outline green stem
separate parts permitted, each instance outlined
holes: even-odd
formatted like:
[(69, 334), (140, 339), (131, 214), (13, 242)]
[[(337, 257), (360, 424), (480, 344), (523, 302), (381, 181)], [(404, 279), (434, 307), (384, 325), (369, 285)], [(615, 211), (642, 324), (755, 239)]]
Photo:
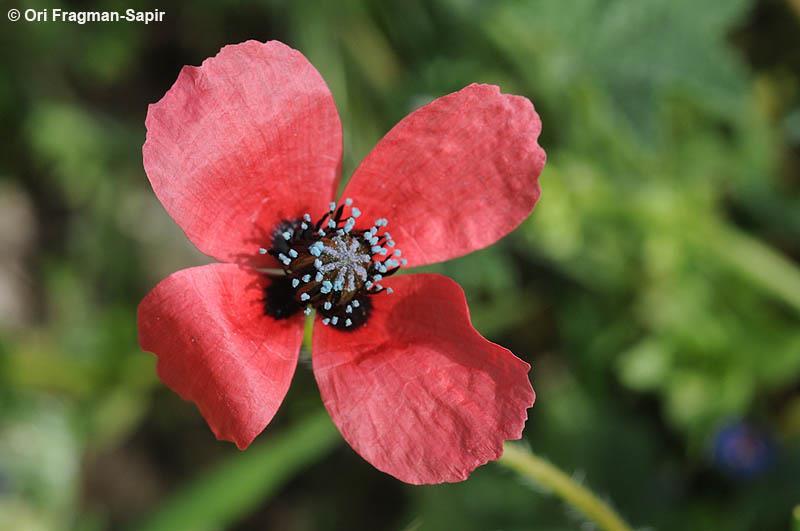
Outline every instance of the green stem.
[(607, 504), (596, 496), (592, 491), (576, 482), (569, 476), (550, 463), (537, 456), (520, 444), (516, 443), (506, 443), (504, 452), (498, 463), (533, 481), (537, 484), (548, 489), (579, 511), (590, 520), (606, 531), (631, 531), (631, 527)]

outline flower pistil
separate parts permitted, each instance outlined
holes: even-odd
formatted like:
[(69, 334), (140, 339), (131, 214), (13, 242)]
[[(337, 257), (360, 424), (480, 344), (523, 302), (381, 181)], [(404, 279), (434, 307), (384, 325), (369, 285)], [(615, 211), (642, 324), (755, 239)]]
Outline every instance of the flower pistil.
[(269, 254), (278, 260), (285, 275), (266, 290), (265, 311), (276, 318), (288, 317), (303, 308), (307, 316), (314, 308), (321, 314), (323, 324), (346, 330), (356, 329), (367, 321), (372, 306), (370, 297), (381, 293), (392, 294), (392, 289), (383, 287), (379, 282), (398, 271), (406, 262), (387, 229), (388, 220), (380, 217), (367, 231), (354, 228), (361, 213), (349, 197), (341, 206), (331, 201), (329, 209), (315, 223), (307, 212), (302, 219), (281, 222), (274, 232), (272, 247), (259, 249), (259, 254)]

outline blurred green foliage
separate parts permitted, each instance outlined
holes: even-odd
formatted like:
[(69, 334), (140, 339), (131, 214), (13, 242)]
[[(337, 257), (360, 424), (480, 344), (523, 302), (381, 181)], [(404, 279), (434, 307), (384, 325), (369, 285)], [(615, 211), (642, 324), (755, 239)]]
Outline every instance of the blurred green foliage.
[[(345, 176), (385, 132), (413, 108), (472, 82), (489, 82), (532, 99), (544, 121), (543, 144), (548, 152), (541, 203), (518, 231), (491, 248), (436, 268), (464, 284), (477, 328), (532, 363), (538, 398), (525, 433), (531, 446), (608, 497), (634, 525), (659, 529), (750, 530), (785, 529), (800, 498), (800, 49), (800, 15), (791, 0), (636, 0), (550, 0), (264, 1), (257, 4), (209, 1), (140, 6), (168, 11), (161, 25), (0, 23), (0, 205), (0, 238), (0, 529), (106, 529), (133, 525), (149, 514), (209, 509), (207, 500), (229, 493), (238, 479), (213, 480), (243, 457), (231, 446), (216, 442), (194, 409), (164, 389), (155, 379), (153, 358), (137, 349), (134, 308), (158, 279), (175, 270), (206, 261), (173, 225), (150, 191), (140, 163), (146, 107), (166, 92), (183, 64), (198, 64), (225, 44), (250, 38), (283, 40), (303, 52), (320, 70), (334, 93), (345, 127)], [(582, 522), (558, 503), (496, 467), (483, 467), (463, 484), (416, 488), (402, 486), (364, 463), (344, 445), (267, 497), (265, 483), (243, 479), (244, 498), (254, 501), (214, 516), (220, 527), (236, 529), (576, 529)], [(761, 427), (776, 442), (772, 465), (745, 479), (713, 457), (718, 429), (738, 419)], [(320, 406), (310, 371), (302, 369), (281, 413), (262, 438), (266, 444)], [(56, 0), (33, 0), (17, 7), (55, 7)], [(117, 9), (116, 2), (99, 0), (83, 9)], [(266, 459), (262, 474), (274, 472)]]

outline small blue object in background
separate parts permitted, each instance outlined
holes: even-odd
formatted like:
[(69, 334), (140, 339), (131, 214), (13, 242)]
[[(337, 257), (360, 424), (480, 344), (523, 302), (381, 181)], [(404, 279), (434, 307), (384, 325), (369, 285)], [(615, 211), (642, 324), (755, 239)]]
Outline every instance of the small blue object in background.
[(714, 439), (713, 452), (713, 460), (716, 466), (728, 475), (740, 479), (751, 479), (757, 477), (767, 470), (774, 461), (776, 450), (775, 442), (769, 433), (753, 425), (743, 421), (740, 421), (726, 425), (718, 431)]

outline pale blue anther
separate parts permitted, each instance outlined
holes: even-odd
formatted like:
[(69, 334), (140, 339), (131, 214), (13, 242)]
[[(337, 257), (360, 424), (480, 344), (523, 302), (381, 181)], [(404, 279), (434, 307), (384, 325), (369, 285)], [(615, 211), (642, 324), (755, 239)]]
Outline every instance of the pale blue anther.
[(321, 259), (317, 258), (314, 262), (314, 267), (317, 269), (321, 269), (323, 265)]
[(291, 261), (292, 260), (281, 253), (279, 254), (279, 258), (283, 264), (287, 266), (290, 265)]
[(289, 256), (292, 258), (297, 258), (298, 256), (297, 250), (291, 249), (289, 251)]
[(352, 322), (350, 318), (346, 319), (345, 324), (346, 327), (350, 327), (352, 324)]
[(354, 308), (358, 308), (360, 306), (360, 302), (357, 300), (353, 300), (352, 303), (351, 303)]
[(307, 283), (309, 282), (311, 278), (310, 274), (307, 274), (302, 277), (302, 281), (305, 283)]
[(306, 222), (302, 222), (301, 224), (301, 228), (304, 230), (308, 229), (308, 224)]
[(288, 241), (289, 240), (291, 239), (292, 235), (292, 233), (288, 231), (286, 231), (282, 233), (283, 238)]
[(365, 283), (365, 287), (368, 289), (371, 289), (373, 285), (374, 284), (370, 281), (366, 281)]
[(402, 266), (406, 266), (407, 264), (407, 259), (403, 258), (402, 260), (401, 258), (401, 264)]
[(338, 322), (338, 318), (337, 316), (333, 316), (331, 319), (331, 324), (336, 325)]
[(309, 213), (305, 213), (303, 216), (303, 220), (310, 223), (312, 219), (310, 214)]
[(351, 206), (353, 204), (353, 200), (350, 198), (346, 198), (345, 201), (345, 205), (347, 206)]
[(394, 293), (394, 290), (390, 287), (388, 288), (386, 288), (386, 293), (390, 295)]
[(318, 257), (321, 255), (324, 248), (324, 244), (321, 242), (316, 242), (309, 247), (309, 251), (313, 256)]
[(397, 257), (401, 257), (402, 253), (401, 250), (398, 249), (394, 251), (393, 255)]
[(347, 220), (344, 227), (345, 232), (349, 232), (355, 226), (356, 222), (356, 220), (352, 217), (351, 217), (347, 219)]
[(378, 227), (384, 227), (388, 225), (388, 220), (385, 218), (380, 218), (375, 221), (375, 226)]
[(376, 282), (382, 280), (383, 276), (380, 274), (376, 274), (373, 276), (373, 280)]
[(384, 247), (378, 246), (373, 244), (373, 245), (371, 248), (371, 252), (374, 253), (380, 253), (383, 248)]
[(389, 259), (385, 261), (384, 266), (388, 268), (395, 267), (400, 263), (393, 259)]
[(320, 289), (321, 293), (326, 294), (331, 292), (332, 288), (332, 284), (330, 281), (326, 280), (324, 281), (323, 281), (321, 286)]
[(258, 253), (259, 251), (259, 254), (263, 255), (268, 253), (268, 250), (264, 248), (259, 248)]
[(383, 264), (378, 263), (376, 266), (376, 269), (381, 273), (386, 273), (388, 270), (387, 266)]
[(304, 314), (307, 316), (311, 314), (312, 313), (312, 309), (310, 307), (306, 307), (304, 311)]
[(302, 301), (306, 301), (310, 299), (310, 297), (308, 293), (302, 293), (300, 297), (301, 302)]
[(332, 212), (336, 210), (336, 203), (334, 202), (330, 202), (329, 205), (329, 210)]
[(296, 278), (292, 279), (292, 286), (293, 288), (297, 288), (300, 282), (300, 280)]
[(328, 301), (326, 301), (323, 306), (326, 311), (331, 309), (332, 307), (332, 303)]
[(386, 245), (390, 247), (395, 247), (395, 245), (396, 245), (394, 240), (391, 240), (387, 241)]
[(342, 291), (344, 288), (344, 280), (341, 278), (337, 278), (333, 285), (333, 289), (337, 291)]
[(322, 321), (323, 325), (327, 326), (330, 323), (330, 319), (328, 318), (324, 318)]
[(319, 235), (324, 237), (326, 234), (326, 232), (321, 228), (320, 228), (317, 233)]
[(335, 220), (332, 219), (328, 221), (328, 227), (331, 228), (336, 228), (337, 224), (336, 224)]
[(378, 284), (375, 284), (375, 287), (377, 291), (382, 291), (384, 289), (382, 285)]
[(346, 307), (346, 313), (351, 314), (353, 310), (352, 311), (352, 306), (348, 304)]
[(379, 240), (379, 238), (377, 237), (372, 237), (369, 241), (372, 246), (376, 246), (378, 244)]
[(322, 281), (324, 276), (322, 272), (317, 272), (315, 276), (315, 281), (318, 282)]
[(379, 249), (378, 253), (383, 256), (387, 255), (388, 251), (386, 248), (380, 248), (380, 251)]
[(358, 207), (353, 207), (351, 210), (351, 215), (353, 218), (357, 218), (360, 217), (361, 213), (360, 209), (356, 208)]

